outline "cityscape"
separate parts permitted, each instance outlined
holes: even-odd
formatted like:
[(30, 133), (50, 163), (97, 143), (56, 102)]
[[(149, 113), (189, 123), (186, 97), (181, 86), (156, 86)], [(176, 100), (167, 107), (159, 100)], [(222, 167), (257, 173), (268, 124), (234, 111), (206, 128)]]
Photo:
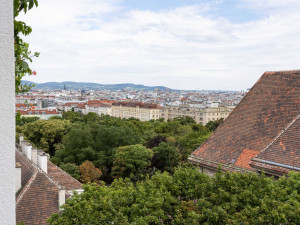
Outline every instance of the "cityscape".
[(149, 91), (133, 91), (128, 88), (121, 90), (68, 90), (66, 85), (63, 90), (37, 90), (16, 96), (16, 111), (25, 117), (40, 117), (44, 119), (54, 116), (61, 116), (63, 111), (70, 111), (79, 112), (83, 114), (87, 114), (93, 112), (99, 115), (107, 115), (125, 119), (134, 118), (143, 121), (148, 121), (162, 118), (165, 120), (188, 116), (192, 118), (198, 123), (205, 125), (210, 121), (225, 119), (240, 101), (246, 93), (233, 91), (161, 91), (157, 90)]
[(0, 0), (0, 77), (1, 89), (0, 114), (2, 119), (0, 125), (0, 224), (9, 225), (172, 225), (222, 225), (300, 224), (300, 73), (299, 66), (300, 0), (232, 0), (228, 1), (192, 0), (63, 0), (16, 0), (12, 1)]

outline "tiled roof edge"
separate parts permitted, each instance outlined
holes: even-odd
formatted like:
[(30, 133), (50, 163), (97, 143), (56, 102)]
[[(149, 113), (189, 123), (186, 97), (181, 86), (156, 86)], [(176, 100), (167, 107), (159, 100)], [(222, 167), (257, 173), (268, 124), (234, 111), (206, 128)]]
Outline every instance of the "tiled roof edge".
[(32, 176), (27, 184), (23, 189), (16, 200), (16, 205), (18, 204), (27, 190), (28, 190), (32, 183), (35, 179), (39, 171), (36, 171), (33, 176)]
[[(258, 153), (262, 153), (266, 151), (279, 137), (284, 134), (287, 129), (294, 124), (296, 120), (300, 118), (300, 114), (294, 119), (293, 119), (291, 123), (289, 123), (287, 127), (278, 134), (280, 135), (278, 135), (274, 138), (272, 142), (271, 142), (261, 151)], [(254, 157), (253, 159), (255, 159)]]
[(209, 167), (217, 169), (221, 164), (221, 169), (226, 171), (237, 172), (253, 172), (253, 170), (248, 170), (250, 169), (240, 167), (232, 164), (228, 165), (220, 163), (218, 163), (211, 161), (205, 160), (197, 157), (191, 156), (187, 159), (197, 164), (200, 164), (206, 166), (208, 165)]
[[(35, 171), (34, 178), (37, 174), (38, 173), (42, 173), (48, 178), (51, 183), (55, 185), (58, 189), (60, 189), (64, 186), (59, 185), (56, 181), (52, 180), (52, 178), (45, 172), (36, 165), (31, 161), (27, 159), (27, 158), (24, 153), (17, 148), (18, 151), (25, 156), (26, 160), (27, 160), (36, 168), (36, 173)], [(22, 195), (24, 194), (22, 189), (21, 193)], [(31, 183), (32, 181), (30, 182), (30, 181), (32, 178), (28, 181)], [(27, 189), (27, 184), (26, 186), (26, 191)], [(20, 194), (18, 197), (19, 199)]]
[(50, 161), (48, 162), (52, 164), (56, 167), (56, 168), (65, 174), (71, 177), (71, 179), (73, 179), (75, 181), (80, 183), (81, 184), (79, 181), (66, 172), (56, 165)]
[[(220, 127), (222, 127), (225, 121), (226, 120), (230, 117), (235, 110), (237, 110), (239, 105), (243, 103), (242, 102), (246, 99), (245, 98), (248, 94), (249, 93), (251, 92), (260, 81), (263, 78), (261, 77), (267, 76), (265, 75), (269, 72), (265, 72), (256, 82), (251, 88), (248, 92), (241, 100), (236, 106), (230, 113), (224, 121), (224, 122), (220, 124), (217, 128), (208, 139), (205, 140), (194, 152), (198, 150), (201, 146), (205, 145), (214, 134), (215, 133), (216, 133), (219, 128), (220, 130)], [(194, 157), (195, 157), (192, 152), (191, 156)]]

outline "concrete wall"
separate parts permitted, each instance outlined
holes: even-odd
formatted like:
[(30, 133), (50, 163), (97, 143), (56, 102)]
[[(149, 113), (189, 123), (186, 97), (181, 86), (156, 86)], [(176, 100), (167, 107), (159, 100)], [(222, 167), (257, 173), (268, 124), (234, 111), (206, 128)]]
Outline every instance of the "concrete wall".
[(10, 225), (15, 224), (16, 219), (15, 218), (15, 150), (14, 152), (15, 144), (15, 89), (14, 60), (14, 49), (13, 42), (14, 44), (13, 29), (13, 0), (0, 0), (0, 82), (1, 86), (0, 91), (1, 100), (0, 103), (0, 116), (1, 120), (0, 125), (0, 197), (0, 224)]

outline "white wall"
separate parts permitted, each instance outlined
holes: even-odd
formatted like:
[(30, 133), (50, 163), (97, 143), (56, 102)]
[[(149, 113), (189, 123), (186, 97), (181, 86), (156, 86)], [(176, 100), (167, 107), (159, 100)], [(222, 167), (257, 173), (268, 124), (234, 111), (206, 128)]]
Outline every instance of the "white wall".
[(0, 86), (0, 94), (1, 98), (0, 103), (0, 116), (1, 120), (0, 125), (0, 197), (0, 218), (1, 224), (11, 225), (15, 224), (15, 150), (14, 152), (15, 144), (15, 104), (14, 96), (15, 98), (14, 57), (14, 52), (13, 45), (14, 41), (13, 34), (13, 0), (0, 0)]

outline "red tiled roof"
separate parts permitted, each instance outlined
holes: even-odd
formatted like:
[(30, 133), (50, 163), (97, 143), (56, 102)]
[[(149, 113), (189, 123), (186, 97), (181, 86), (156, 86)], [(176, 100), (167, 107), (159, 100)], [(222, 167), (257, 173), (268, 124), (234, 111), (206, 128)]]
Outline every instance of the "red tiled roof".
[(64, 106), (72, 106), (80, 104), (79, 102), (67, 102), (69, 103), (65, 103)]
[(294, 121), (290, 124), (288, 126), (269, 146), (258, 154), (253, 160), (254, 162), (250, 163), (257, 167), (259, 167), (255, 162), (264, 162), (260, 167), (262, 168), (267, 167), (266, 163), (269, 162), (270, 164), (275, 163), (279, 165), (286, 166), (291, 170), (294, 168), (300, 168), (300, 115), (298, 115)]
[[(23, 222), (26, 224), (34, 224), (32, 225), (46, 224), (46, 220), (55, 212), (59, 212), (58, 205), (58, 192), (60, 187), (61, 187), (67, 190), (81, 189), (81, 183), (76, 180), (56, 166), (52, 163), (48, 161), (48, 173), (46, 174), (33, 163), (20, 151), (17, 148), (15, 151), (17, 163), (21, 164), (21, 180), (22, 188), (16, 195), (16, 218), (17, 222)], [(65, 197), (70, 197), (68, 193)]]
[(52, 214), (58, 212), (58, 187), (54, 184), (41, 172), (37, 172), (31, 181), (27, 189), (23, 194), (21, 199), (16, 203), (16, 218), (17, 222), (23, 222), (26, 224), (36, 225), (47, 224), (46, 221)]
[(103, 103), (98, 104), (94, 103), (96, 104), (88, 104), (89, 107), (111, 107), (111, 105), (107, 104), (101, 104)]
[(24, 108), (29, 106), (25, 104), (16, 104), (17, 105), (14, 107), (18, 108), (22, 108), (23, 107)]
[(242, 167), (246, 168), (251, 169), (250, 164), (249, 166), (249, 161), (256, 155), (260, 152), (258, 151), (246, 149), (245, 148), (239, 156), (236, 162), (235, 163), (236, 166)]
[(191, 161), (197, 159), (197, 161), (206, 160), (227, 165), (240, 163), (244, 169), (249, 169), (249, 159), (257, 153), (261, 151), (285, 128), (300, 113), (300, 70), (296, 71), (266, 72), (252, 88), (224, 122), (199, 149), (195, 150), (190, 158)]
[(31, 178), (37, 171), (36, 167), (25, 157), (24, 156), (21, 152), (16, 150), (15, 153), (15, 159), (16, 163), (20, 163), (21, 165), (21, 185), (24, 187)]
[(58, 183), (58, 185), (62, 186), (68, 190), (80, 189), (82, 188), (82, 184), (77, 180), (51, 162), (49, 160), (48, 163), (48, 174), (54, 181)]
[(114, 106), (119, 106), (121, 105), (125, 107), (136, 107), (138, 106), (140, 108), (155, 108), (159, 109), (162, 108), (162, 107), (156, 104), (150, 104), (139, 102), (118, 102), (111, 104)]
[(78, 108), (80, 108), (85, 109), (85, 105), (83, 104), (79, 104), (75, 107)]
[[(43, 113), (41, 112), (45, 112), (45, 114), (58, 114), (60, 113), (55, 110), (50, 111), (48, 110), (16, 110), (16, 112), (20, 112), (21, 115), (40, 115)], [(29, 114), (30, 111), (32, 114)], [(37, 114), (36, 113), (36, 112), (40, 112)]]

